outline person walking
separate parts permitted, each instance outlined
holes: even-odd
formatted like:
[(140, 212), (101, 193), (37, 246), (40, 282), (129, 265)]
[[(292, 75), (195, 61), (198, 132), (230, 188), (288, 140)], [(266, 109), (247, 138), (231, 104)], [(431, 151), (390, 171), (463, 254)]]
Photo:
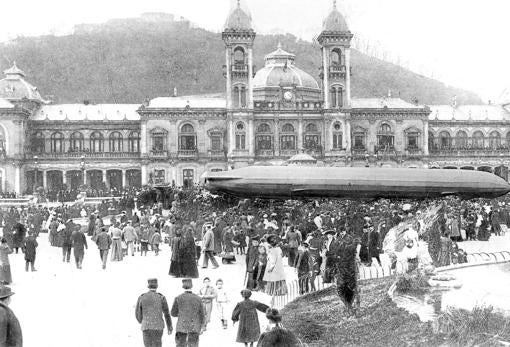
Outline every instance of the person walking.
[(217, 307), (222, 325), (223, 329), (227, 329), (228, 325), (228, 321), (225, 317), (225, 313), (227, 304), (228, 304), (229, 300), (227, 293), (223, 287), (224, 284), (222, 279), (218, 279), (216, 282), (216, 299)]
[(292, 267), (295, 267), (297, 255), (298, 253), (298, 249), (302, 241), (301, 234), (294, 229), (294, 226), (290, 226), (287, 233), (286, 237), (288, 242), (288, 265)]
[(102, 262), (102, 268), (106, 270), (106, 265), (107, 261), (108, 253), (112, 243), (112, 240), (110, 236), (106, 231), (106, 227), (102, 227), (100, 232), (97, 236), (96, 243), (98, 247), (100, 255)]
[(14, 231), (13, 238), (13, 248), (15, 249), (16, 253), (17, 255), (19, 250), (19, 249), (23, 247), (24, 242), (26, 235), (26, 228), (24, 224), (22, 222), (21, 217), (16, 224), (13, 227), (13, 233)]
[(25, 239), (23, 247), (23, 250), (25, 254), (25, 269), (27, 273), (29, 269), (29, 265), (31, 266), (31, 270), (32, 272), (36, 271), (35, 267), (36, 251), (37, 246), (38, 248), (38, 243), (33, 233), (34, 232), (29, 232), (29, 236)]
[(140, 237), (141, 251), (140, 249), (141, 255), (142, 255), (146, 256), (148, 251), (149, 235), (149, 226), (146, 224), (142, 224), (141, 227), (140, 233)]
[(9, 287), (5, 286), (0, 286), (0, 346), (5, 347), (22, 347), (23, 345), (22, 332), (20, 324), (16, 316), (12, 310), (8, 307), (11, 301), (11, 296), (14, 294)]
[(128, 256), (130, 252), (133, 257), (134, 255), (134, 245), (136, 241), (138, 236), (136, 233), (135, 229), (132, 225), (132, 224), (131, 220), (127, 220), (127, 224), (123, 229), (123, 234), (124, 240), (126, 243), (128, 251)]
[(62, 251), (63, 262), (70, 262), (72, 244), (71, 240), (71, 236), (73, 231), (72, 228), (74, 225), (72, 222), (72, 220), (68, 220), (64, 227), (60, 232), (61, 233), (62, 245), (61, 243)]
[(111, 228), (110, 226), (110, 234), (112, 241), (112, 246), (111, 261), (122, 261), (123, 259), (122, 242), (121, 244), (122, 232), (120, 228), (119, 229), (119, 224), (120, 223), (116, 222), (115, 223)]
[(179, 278), (179, 277), (183, 277), (182, 261), (183, 261), (182, 257), (180, 253), (181, 245), (180, 245), (182, 237), (181, 236), (181, 230), (176, 230), (173, 238), (171, 242), (171, 260), (169, 272), (169, 275)]
[(256, 267), (258, 263), (258, 257), (259, 253), (258, 249), (259, 245), (259, 240), (258, 236), (251, 237), (251, 242), (246, 254), (246, 274), (247, 280), (245, 284), (247, 289), (253, 290), (256, 286), (256, 279), (254, 278), (254, 274)]
[(87, 241), (84, 233), (79, 229), (76, 230), (72, 232), (71, 238), (72, 246), (76, 265), (77, 269), (82, 269), (82, 264), (83, 262), (85, 249), (88, 249)]
[(152, 250), (154, 250), (156, 256), (160, 255), (159, 254), (159, 250), (160, 244), (162, 241), (161, 235), (158, 229), (155, 229), (155, 231), (150, 240), (150, 245), (151, 243)]
[(12, 278), (10, 265), (9, 258), (9, 254), (13, 253), (12, 249), (9, 246), (5, 238), (2, 238), (0, 245), (0, 283), (4, 284), (8, 284), (12, 283)]
[(211, 224), (206, 224), (206, 231), (203, 237), (202, 244), (203, 261), (202, 268), (208, 268), (208, 261), (210, 260), (214, 269), (219, 267), (218, 263), (214, 257), (215, 243), (215, 237), (212, 226)]
[(266, 305), (250, 299), (252, 292), (247, 289), (241, 290), (241, 296), (245, 299), (237, 304), (232, 314), (232, 320), (234, 323), (239, 322), (236, 342), (243, 343), (247, 346), (253, 347), (254, 342), (258, 341), (260, 334), (260, 327), (257, 312), (257, 310), (261, 312), (265, 312), (270, 308)]
[(210, 324), (213, 302), (217, 295), (215, 288), (210, 285), (210, 278), (205, 277), (203, 281), (204, 285), (199, 291), (199, 295), (202, 299), (202, 302), (204, 306), (205, 312), (205, 321), (203, 327), (203, 331), (205, 331), (209, 322)]
[(192, 286), (192, 279), (183, 279), (182, 281), (185, 292), (175, 298), (171, 311), (171, 315), (178, 318), (177, 319), (175, 338), (176, 342), (176, 347), (198, 347), (199, 343), (199, 337), (202, 328), (205, 322), (205, 313), (201, 298), (191, 292)]
[(140, 323), (143, 334), (144, 347), (162, 347), (162, 338), (165, 325), (166, 324), (168, 335), (171, 335), (173, 328), (167, 301), (163, 294), (156, 292), (158, 285), (157, 279), (148, 279), (148, 285), (149, 291), (143, 294), (139, 297), (136, 305), (135, 314), (136, 319)]
[(263, 279), (267, 283), (265, 290), (266, 294), (273, 296), (281, 296), (287, 294), (287, 288), (286, 284), (284, 268), (283, 269), (282, 251), (280, 247), (277, 247), (277, 240), (275, 235), (270, 235), (267, 240), (268, 245), (268, 249), (266, 270)]

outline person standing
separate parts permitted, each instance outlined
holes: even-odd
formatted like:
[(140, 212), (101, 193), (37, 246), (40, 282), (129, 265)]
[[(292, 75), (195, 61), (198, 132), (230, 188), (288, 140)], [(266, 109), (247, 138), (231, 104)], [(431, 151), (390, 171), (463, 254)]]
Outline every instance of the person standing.
[(112, 241), (112, 248), (111, 261), (122, 261), (123, 259), (123, 254), (121, 240), (122, 236), (122, 232), (119, 227), (119, 223), (115, 221), (114, 227), (113, 225), (110, 229), (110, 234)]
[(169, 275), (179, 278), (180, 277), (184, 277), (183, 275), (182, 262), (183, 260), (179, 251), (181, 247), (180, 242), (181, 244), (181, 230), (176, 230), (173, 238), (171, 242), (171, 262), (169, 271)]
[(72, 246), (76, 265), (77, 269), (82, 269), (82, 261), (83, 263), (85, 249), (88, 249), (87, 241), (85, 235), (80, 229), (77, 229), (72, 233), (71, 238)]
[(141, 227), (140, 233), (140, 237), (141, 251), (140, 249), (141, 255), (147, 256), (145, 255), (147, 255), (149, 239), (149, 226), (146, 224), (142, 224)]
[(266, 312), (269, 308), (268, 306), (259, 302), (250, 299), (252, 292), (247, 289), (241, 290), (241, 296), (245, 299), (237, 304), (232, 314), (232, 320), (234, 323), (239, 322), (236, 342), (240, 343), (244, 343), (246, 347), (248, 346), (253, 347), (254, 342), (258, 340), (260, 336), (260, 327), (257, 312), (257, 310), (261, 312)]
[(143, 294), (139, 297), (136, 305), (135, 314), (137, 321), (141, 324), (141, 328), (143, 332), (144, 347), (162, 347), (162, 337), (166, 321), (168, 335), (171, 335), (173, 329), (168, 304), (165, 296), (157, 292), (158, 284), (157, 279), (148, 279), (148, 285), (149, 291)]
[(223, 329), (227, 329), (228, 325), (228, 321), (225, 317), (225, 313), (226, 307), (229, 301), (227, 293), (223, 287), (223, 283), (224, 284), (222, 279), (218, 279), (216, 282), (216, 300), (217, 306), (222, 324)]
[(288, 256), (288, 265), (292, 267), (294, 267), (296, 262), (296, 258), (298, 253), (298, 248), (302, 242), (301, 235), (299, 232), (295, 231), (294, 226), (289, 226), (289, 228), (286, 237), (287, 238), (289, 251)]
[(5, 347), (22, 347), (23, 345), (22, 332), (20, 324), (17, 318), (12, 310), (8, 307), (11, 301), (10, 297), (14, 294), (9, 287), (5, 286), (1, 286), (0, 289), (0, 346)]
[(298, 254), (296, 258), (294, 266), (296, 270), (298, 276), (298, 280), (299, 290), (301, 295), (309, 291), (309, 287), (313, 265), (312, 260), (310, 256), (309, 249), (309, 244), (305, 241), (300, 247)]
[(70, 262), (72, 244), (71, 237), (73, 231), (72, 228), (74, 225), (74, 223), (72, 223), (72, 220), (68, 220), (64, 228), (59, 232), (61, 232), (62, 242), (62, 246), (61, 244), (62, 250), (63, 262)]
[(158, 229), (155, 229), (155, 231), (150, 240), (150, 242), (151, 246), (154, 251), (156, 256), (160, 255), (159, 254), (159, 250), (160, 244), (162, 241), (161, 235)]
[(177, 347), (198, 347), (199, 343), (199, 337), (202, 328), (205, 322), (205, 318), (204, 307), (201, 298), (191, 292), (192, 286), (192, 279), (183, 279), (182, 281), (185, 292), (175, 298), (171, 311), (171, 315), (178, 318), (176, 326), (176, 331), (175, 338)]
[(112, 240), (110, 236), (106, 231), (106, 227), (102, 227), (100, 232), (97, 236), (96, 244), (97, 244), (102, 262), (102, 268), (106, 270), (106, 266), (108, 254), (110, 247), (112, 243)]
[(192, 228), (189, 226), (183, 228), (184, 229), (182, 237), (179, 248), (179, 255), (181, 258), (181, 269), (183, 277), (190, 278), (199, 278), (196, 256), (196, 246)]
[(203, 331), (205, 331), (209, 322), (210, 324), (213, 302), (217, 295), (215, 288), (210, 285), (210, 278), (205, 277), (203, 281), (204, 285), (200, 290), (199, 295), (201, 298), (204, 306), (205, 312), (205, 321), (203, 327)]
[(127, 225), (123, 228), (123, 232), (124, 240), (126, 243), (128, 250), (128, 256), (130, 252), (133, 257), (134, 255), (134, 244), (138, 237), (134, 228), (133, 228), (131, 220), (127, 220)]
[(256, 287), (256, 280), (254, 277), (254, 273), (258, 263), (258, 254), (259, 254), (258, 250), (259, 242), (258, 235), (251, 238), (251, 243), (247, 251), (246, 256), (246, 275), (247, 279), (246, 283), (246, 288), (251, 290)]
[(5, 238), (2, 238), (0, 245), (0, 283), (4, 284), (8, 284), (12, 283), (12, 278), (9, 259), (9, 254), (13, 253), (12, 249), (9, 246)]
[(279, 296), (287, 294), (287, 288), (286, 284), (284, 268), (283, 269), (282, 251), (280, 247), (277, 247), (277, 240), (275, 235), (270, 235), (267, 240), (268, 246), (267, 262), (266, 269), (263, 279), (267, 284), (265, 290), (266, 294), (273, 296)]
[(24, 224), (22, 223), (21, 218), (19, 218), (17, 223), (13, 226), (14, 235), (13, 236), (13, 248), (15, 249), (16, 253), (17, 255), (19, 250), (19, 249), (23, 247), (23, 245), (26, 235), (26, 228)]
[(36, 271), (35, 266), (36, 253), (36, 249), (38, 246), (38, 244), (34, 235), (33, 236), (33, 232), (29, 232), (29, 236), (25, 239), (23, 247), (23, 250), (25, 254), (25, 268), (27, 273), (29, 269), (29, 265), (31, 266), (31, 270), (32, 272)]
[(202, 242), (202, 246), (203, 260), (202, 268), (208, 268), (208, 261), (211, 260), (212, 265), (214, 269), (219, 267), (218, 263), (214, 257), (215, 243), (215, 237), (211, 223), (206, 226), (206, 231), (203, 238)]

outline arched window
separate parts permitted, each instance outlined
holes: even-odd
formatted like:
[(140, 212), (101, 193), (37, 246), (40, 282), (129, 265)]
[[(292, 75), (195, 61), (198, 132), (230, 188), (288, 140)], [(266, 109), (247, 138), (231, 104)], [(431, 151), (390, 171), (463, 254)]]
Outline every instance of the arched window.
[(501, 146), (501, 136), (499, 132), (495, 131), (494, 131), (489, 134), (489, 145), (491, 149), (499, 149)]
[(140, 152), (140, 133), (137, 131), (133, 131), (129, 134), (128, 139), (128, 151), (132, 153), (136, 153)]
[[(44, 153), (45, 151), (45, 138), (43, 133), (39, 131), (32, 135), (32, 149), (31, 147), (32, 152), (37, 153)], [(0, 135), (2, 136), (2, 140), (0, 140), (0, 142), (3, 142), (3, 133)], [(5, 147), (0, 143), (2, 149)]]
[(112, 152), (122, 152), (123, 146), (123, 137), (121, 133), (119, 132), (114, 132), (109, 135), (109, 151)]
[(282, 126), (282, 128), (280, 136), (280, 149), (284, 151), (292, 151), (296, 150), (296, 139), (295, 130), (293, 125), (289, 123), (287, 123)]
[(310, 123), (306, 125), (305, 130), (303, 146), (306, 150), (321, 150), (321, 137), (316, 123)]
[(240, 122), (239, 121), (236, 125), (235, 133), (236, 135), (236, 141), (235, 145), (236, 150), (245, 150), (246, 148), (246, 132), (244, 123)]
[(51, 134), (50, 139), (50, 149), (52, 153), (62, 153), (64, 150), (64, 136), (61, 132), (56, 132)]
[(90, 139), (90, 151), (94, 153), (99, 153), (104, 151), (104, 138), (102, 134), (102, 133), (96, 131), (91, 134)]
[(450, 133), (446, 131), (442, 131), (439, 135), (439, 144), (441, 149), (450, 149), (452, 144), (451, 137)]
[(262, 123), (257, 127), (256, 142), (256, 150), (259, 151), (272, 151), (273, 149), (273, 136), (271, 128), (268, 123)]
[(168, 134), (166, 130), (158, 128), (156, 128), (151, 130), (151, 152), (154, 154), (159, 154), (167, 150), (167, 134)]
[(339, 150), (343, 148), (343, 142), (342, 144), (343, 137), (342, 128), (340, 123), (335, 123), (333, 127), (333, 149), (335, 150)]
[(433, 133), (429, 131), (428, 134), (428, 145), (429, 151), (436, 151), (438, 148), (437, 144), (435, 140), (435, 137)]
[(394, 147), (394, 135), (392, 129), (390, 125), (386, 123), (382, 123), (384, 124), (381, 124), (378, 130), (377, 139), (377, 143), (378, 149), (383, 150), (392, 150)]
[(236, 47), (234, 51), (234, 64), (238, 65), (242, 65), (245, 64), (245, 52), (243, 48), (241, 47)]
[(196, 134), (194, 128), (191, 124), (185, 124), (181, 127), (179, 137), (179, 148), (180, 150), (189, 151), (196, 151)]
[(82, 152), (84, 149), (84, 135), (80, 132), (75, 132), (71, 134), (69, 141), (70, 145), (69, 150), (72, 152)]
[(466, 149), (468, 146), (468, 137), (466, 132), (462, 130), (461, 130), (457, 132), (455, 140), (455, 145), (457, 149)]
[(342, 64), (341, 51), (340, 49), (336, 48), (332, 50), (331, 55), (331, 65), (340, 65)]
[(343, 107), (343, 97), (344, 93), (343, 92), (343, 88), (340, 86), (333, 86), (330, 91), (331, 97), (331, 107), (334, 108), (339, 108)]
[(235, 108), (243, 108), (247, 107), (247, 91), (245, 86), (243, 85), (238, 85), (233, 88), (232, 100), (234, 109)]
[(485, 145), (485, 143), (484, 134), (480, 131), (475, 131), (473, 134), (473, 148), (476, 149), (483, 149)]

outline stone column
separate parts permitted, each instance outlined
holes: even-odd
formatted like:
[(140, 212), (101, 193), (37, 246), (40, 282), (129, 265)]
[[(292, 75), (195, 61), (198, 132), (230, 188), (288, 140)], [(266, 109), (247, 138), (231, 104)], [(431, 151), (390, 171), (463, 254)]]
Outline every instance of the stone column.
[(322, 48), (323, 52), (323, 73), (324, 75), (323, 80), (324, 86), (323, 84), (324, 102), (324, 108), (329, 110), (330, 106), (329, 84), (329, 69), (327, 49), (328, 48), (324, 47)]
[(274, 151), (274, 157), (279, 157), (280, 153), (279, 132), (279, 119), (275, 119), (274, 126), (274, 147), (273, 145)]
[(298, 125), (297, 144), (297, 149), (298, 153), (301, 153), (301, 151), (303, 148), (303, 121), (302, 116), (301, 116), (298, 121)]
[(86, 185), (87, 183), (87, 170), (82, 170), (83, 180), (83, 184)]
[(350, 48), (346, 48), (345, 51), (345, 55), (346, 75), (346, 82), (345, 89), (346, 89), (344, 94), (345, 100), (344, 107), (346, 108), (350, 108), (351, 104), (351, 86), (350, 65)]
[(68, 171), (64, 170), (62, 172), (62, 181), (63, 185), (67, 185), (67, 172)]
[(344, 128), (343, 145), (346, 150), (347, 154), (351, 154), (352, 145), (351, 142), (352, 141), (351, 136), (351, 124), (349, 119), (347, 119), (344, 124), (345, 125)]
[(15, 164), (15, 191), (17, 195), (21, 195), (22, 194), (21, 189), (21, 168), (19, 164)]
[(47, 171), (45, 170), (42, 171), (43, 177), (43, 188), (46, 189), (48, 188), (47, 181)]
[(105, 184), (106, 187), (108, 187), (107, 175), (107, 171), (108, 170), (104, 169), (102, 171), (102, 179)]
[(126, 171), (124, 168), (122, 171), (122, 186), (124, 189), (127, 185), (126, 175)]
[(247, 136), (246, 140), (248, 143), (249, 156), (253, 157), (255, 153), (255, 147), (254, 128), (254, 123), (253, 119), (249, 119), (248, 122)]
[(422, 140), (422, 144), (423, 152), (425, 156), (429, 156), (429, 150), (428, 146), (429, 138), (429, 125), (428, 121), (424, 121), (423, 133)]
[(140, 149), (142, 157), (148, 154), (148, 141), (147, 126), (146, 122), (142, 122), (141, 127), (141, 132), (140, 137), (141, 135), (140, 144)]
[(230, 47), (226, 47), (226, 93), (227, 109), (231, 109), (232, 107), (232, 91), (231, 70), (231, 60)]
[(229, 123), (228, 122), (229, 140), (229, 144), (228, 149), (229, 147), (228, 155), (231, 156), (233, 155), (235, 147), (235, 129), (234, 122), (232, 118), (232, 116), (230, 116)]
[(147, 165), (142, 165), (141, 170), (141, 180), (142, 185), (146, 185), (148, 184), (147, 169)]
[(253, 77), (253, 50), (252, 48), (248, 48), (248, 106), (251, 110), (253, 107), (253, 81), (252, 83)]

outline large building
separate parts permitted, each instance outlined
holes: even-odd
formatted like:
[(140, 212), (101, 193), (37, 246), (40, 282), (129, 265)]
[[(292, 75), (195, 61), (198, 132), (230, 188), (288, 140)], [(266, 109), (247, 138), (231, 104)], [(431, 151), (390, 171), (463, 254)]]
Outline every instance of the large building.
[(323, 23), (323, 30), (318, 37), (322, 56), (321, 72), (317, 79), (297, 66), (295, 56), (279, 46), (265, 57), (265, 67), (254, 72), (253, 57), (253, 44), (256, 37), (250, 16), (238, 6), (228, 16), (222, 36), (225, 46), (224, 74), (227, 88), (220, 94), (177, 97), (159, 97), (142, 104), (52, 104), (42, 98), (37, 89), (26, 80), (23, 72), (14, 64), (0, 81), (0, 170), (2, 190), (23, 193), (40, 186), (52, 191), (65, 186), (75, 189), (84, 184), (96, 187), (103, 185), (118, 187), (157, 184), (191, 185), (198, 182), (203, 172), (230, 169), (248, 165), (281, 163), (297, 153), (304, 152), (313, 156), (323, 165), (338, 166), (378, 166), (476, 169), (505, 174), (510, 163), (510, 104), (478, 106), (424, 106), (393, 98), (356, 99), (351, 97), (351, 76), (350, 45), (353, 37), (342, 14), (334, 7)]

